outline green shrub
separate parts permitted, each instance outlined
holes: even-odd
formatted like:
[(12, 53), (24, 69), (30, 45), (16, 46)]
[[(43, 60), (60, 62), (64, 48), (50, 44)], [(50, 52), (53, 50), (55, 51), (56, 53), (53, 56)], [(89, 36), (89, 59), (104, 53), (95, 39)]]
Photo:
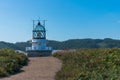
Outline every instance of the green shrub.
[(4, 77), (9, 75), (8, 74), (4, 68), (0, 67), (0, 77)]
[(13, 73), (19, 72), (21, 67), (27, 64), (28, 60), (27, 56), (23, 54), (21, 54), (17, 52), (13, 51), (15, 50), (7, 49), (1, 49), (0, 52), (0, 77), (2, 77), (6, 76), (10, 74), (15, 74)]
[(120, 49), (79, 49), (81, 50), (71, 51), (65, 51), (54, 54), (53, 56), (58, 58), (62, 60), (63, 64), (62, 69), (58, 72), (56, 76), (56, 80), (120, 80)]

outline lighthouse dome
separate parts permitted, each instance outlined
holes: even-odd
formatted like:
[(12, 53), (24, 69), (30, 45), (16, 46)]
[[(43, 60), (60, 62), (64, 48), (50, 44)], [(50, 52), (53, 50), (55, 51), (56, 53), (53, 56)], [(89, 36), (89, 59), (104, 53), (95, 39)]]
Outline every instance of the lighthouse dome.
[(45, 31), (45, 27), (42, 25), (41, 24), (39, 21), (38, 23), (34, 29), (36, 31)]

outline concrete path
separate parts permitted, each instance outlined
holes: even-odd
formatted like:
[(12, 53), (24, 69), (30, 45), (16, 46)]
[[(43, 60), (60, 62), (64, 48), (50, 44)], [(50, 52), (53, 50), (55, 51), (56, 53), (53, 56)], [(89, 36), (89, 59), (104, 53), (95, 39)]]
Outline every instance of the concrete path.
[(60, 70), (61, 68), (61, 61), (56, 58), (52, 57), (37, 57), (33, 58), (29, 58), (30, 61), (28, 66), (26, 66), (21, 69), (24, 71), (15, 75), (13, 75), (9, 77), (0, 79), (1, 80), (56, 80), (54, 78), (56, 74), (56, 72)]

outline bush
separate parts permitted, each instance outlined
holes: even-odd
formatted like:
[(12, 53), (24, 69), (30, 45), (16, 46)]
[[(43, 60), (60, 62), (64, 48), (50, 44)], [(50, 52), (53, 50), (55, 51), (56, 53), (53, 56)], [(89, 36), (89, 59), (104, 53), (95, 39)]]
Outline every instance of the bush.
[(9, 76), (7, 75), (13, 74), (17, 72), (19, 72), (21, 67), (27, 64), (28, 60), (27, 56), (23, 54), (13, 51), (15, 50), (7, 49), (1, 49), (0, 52), (0, 77)]
[(8, 74), (4, 68), (0, 67), (0, 77), (4, 77), (9, 75)]
[(56, 80), (120, 80), (120, 49), (79, 49), (81, 50), (71, 51), (66, 51), (57, 53), (52, 56), (54, 56), (62, 60), (63, 61), (63, 65), (61, 70), (57, 73), (56, 78)]

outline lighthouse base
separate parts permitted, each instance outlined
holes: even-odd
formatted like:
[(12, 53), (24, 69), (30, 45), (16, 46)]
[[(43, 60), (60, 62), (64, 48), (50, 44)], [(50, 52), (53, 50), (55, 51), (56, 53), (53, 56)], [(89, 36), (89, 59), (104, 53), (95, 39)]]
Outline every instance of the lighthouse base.
[(29, 57), (38, 57), (47, 56), (51, 56), (52, 54), (52, 50), (46, 50), (38, 51), (40, 50), (36, 51), (38, 50), (34, 51), (27, 51), (28, 54), (26, 55)]

